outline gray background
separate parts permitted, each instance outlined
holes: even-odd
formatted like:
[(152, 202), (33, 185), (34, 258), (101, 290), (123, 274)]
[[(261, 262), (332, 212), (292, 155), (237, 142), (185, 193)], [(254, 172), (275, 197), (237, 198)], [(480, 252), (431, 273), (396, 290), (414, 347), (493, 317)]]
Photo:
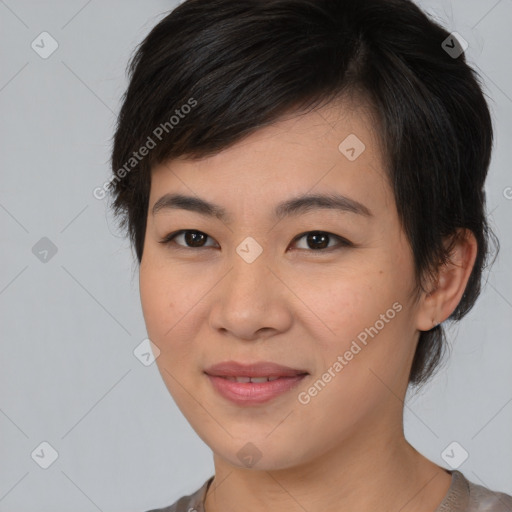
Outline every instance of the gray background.
[[(126, 83), (125, 66), (134, 47), (176, 3), (159, 0), (134, 1), (56, 0), (46, 2), (0, 0), (0, 107), (1, 153), (0, 224), (2, 233), (0, 279), (1, 340), (0, 399), (0, 511), (137, 511), (170, 504), (182, 495), (198, 488), (213, 472), (211, 452), (189, 426), (168, 394), (155, 364), (144, 366), (132, 351), (147, 337), (139, 302), (137, 267), (127, 240), (122, 237), (109, 212), (107, 200), (96, 200), (91, 192), (110, 178), (108, 161), (115, 119)], [(417, 449), (442, 466), (449, 467), (441, 454), (455, 440), (470, 454), (459, 468), (471, 481), (512, 494), (512, 384), (511, 371), (512, 288), (511, 255), (512, 176), (510, 171), (512, 124), (511, 30), (512, 0), (433, 1), (420, 4), (468, 41), (467, 58), (481, 71), (495, 121), (497, 141), (487, 186), (490, 219), (501, 241), (501, 255), (488, 276), (488, 283), (471, 315), (449, 332), (453, 355), (432, 384), (405, 402), (405, 435)], [(30, 45), (44, 30), (50, 33), (60, 46), (45, 60)], [(48, 442), (59, 456), (46, 470), (39, 466), (51, 461), (51, 450), (40, 443)], [(44, 236), (51, 240), (58, 252), (45, 254)], [(461, 449), (456, 447), (451, 457), (461, 457)]]

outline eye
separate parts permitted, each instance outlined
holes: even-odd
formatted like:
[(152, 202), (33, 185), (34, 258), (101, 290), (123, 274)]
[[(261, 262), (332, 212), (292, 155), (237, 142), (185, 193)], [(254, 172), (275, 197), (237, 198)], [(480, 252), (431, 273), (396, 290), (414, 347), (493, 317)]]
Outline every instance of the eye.
[[(293, 243), (305, 238), (306, 247), (299, 247), (300, 250), (310, 250), (318, 252), (325, 252), (343, 247), (350, 247), (354, 246), (351, 242), (337, 235), (323, 231), (310, 231), (301, 234), (294, 238)], [(186, 249), (198, 249), (216, 246), (209, 245), (205, 245), (206, 240), (210, 237), (203, 232), (196, 230), (179, 230), (168, 235), (159, 242), (165, 245), (174, 244)], [(336, 245), (330, 247), (330, 241), (338, 241)]]
[[(171, 233), (159, 242), (166, 245), (173, 243), (183, 248), (197, 248), (210, 247), (204, 244), (205, 240), (210, 237), (204, 233), (200, 231), (194, 230), (181, 230)], [(184, 244), (175, 242), (175, 240), (180, 240), (184, 241)]]
[[(301, 239), (305, 239), (306, 246), (298, 249), (310, 249), (317, 252), (327, 252), (326, 250), (338, 249), (341, 247), (350, 247), (354, 245), (347, 240), (337, 235), (323, 231), (310, 231), (297, 236), (294, 240), (294, 242), (300, 241)], [(339, 244), (329, 247), (329, 243), (333, 240), (337, 240)]]

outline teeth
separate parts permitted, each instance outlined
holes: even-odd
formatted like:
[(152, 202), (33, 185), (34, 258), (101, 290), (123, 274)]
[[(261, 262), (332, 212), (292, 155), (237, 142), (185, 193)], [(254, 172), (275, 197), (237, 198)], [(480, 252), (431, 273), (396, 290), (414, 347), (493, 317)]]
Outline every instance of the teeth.
[(250, 377), (233, 377), (233, 380), (237, 382), (244, 383), (248, 383), (252, 380), (251, 379)]
[(256, 383), (260, 383), (269, 381), (269, 378), (267, 377), (262, 377), (256, 378), (251, 377), (251, 382)]
[(250, 383), (248, 382), (257, 383), (262, 383), (264, 382), (277, 380), (279, 378), (278, 376), (270, 377), (237, 377), (227, 376), (226, 378), (231, 381), (242, 383)]

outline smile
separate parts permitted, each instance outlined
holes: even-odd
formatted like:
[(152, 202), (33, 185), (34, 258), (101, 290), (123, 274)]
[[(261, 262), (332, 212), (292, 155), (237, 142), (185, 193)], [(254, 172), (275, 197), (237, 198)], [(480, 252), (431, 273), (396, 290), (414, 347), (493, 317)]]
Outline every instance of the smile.
[(303, 374), (292, 377), (273, 377), (269, 378), (263, 377), (254, 378), (246, 377), (223, 377), (207, 375), (215, 392), (225, 399), (240, 406), (248, 406), (262, 404), (270, 401), (288, 392), (297, 386), (308, 374)]

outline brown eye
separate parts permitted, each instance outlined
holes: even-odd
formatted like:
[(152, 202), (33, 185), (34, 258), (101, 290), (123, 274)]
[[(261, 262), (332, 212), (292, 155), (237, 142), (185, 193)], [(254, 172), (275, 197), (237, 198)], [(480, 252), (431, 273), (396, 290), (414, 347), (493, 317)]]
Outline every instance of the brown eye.
[[(184, 248), (197, 248), (212, 247), (205, 244), (206, 240), (210, 237), (201, 231), (193, 230), (181, 230), (170, 234), (165, 237), (160, 243), (165, 244), (170, 244), (172, 243)], [(182, 241), (180, 243), (176, 242), (176, 240)]]
[[(311, 231), (302, 234), (295, 238), (295, 242), (305, 238), (306, 243), (306, 247), (299, 247), (299, 249), (318, 251), (321, 251), (325, 249), (333, 249), (341, 247), (351, 246), (352, 244), (348, 241), (337, 235), (331, 233), (320, 231)], [(337, 244), (329, 246), (330, 242), (334, 240), (338, 242)]]
[(329, 235), (325, 233), (312, 232), (307, 235), (306, 236), (307, 243), (310, 248), (315, 249), (323, 249), (329, 246), (330, 239)]
[(184, 239), (187, 245), (189, 245), (193, 247), (202, 247), (207, 237), (204, 233), (191, 231), (188, 231), (182, 234), (184, 234)]

